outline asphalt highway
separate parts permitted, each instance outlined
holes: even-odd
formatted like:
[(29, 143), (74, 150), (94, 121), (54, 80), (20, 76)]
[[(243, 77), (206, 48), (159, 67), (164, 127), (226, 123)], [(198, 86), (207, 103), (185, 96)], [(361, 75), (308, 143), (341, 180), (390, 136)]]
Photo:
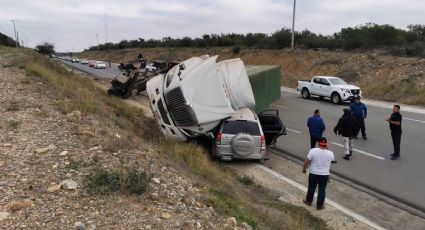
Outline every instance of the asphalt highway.
[[(281, 98), (269, 108), (279, 109), (281, 117), (288, 129), (288, 135), (280, 137), (276, 145), (276, 149), (301, 159), (306, 157), (310, 144), (308, 129), (306, 125), (307, 118), (313, 114), (314, 109), (320, 109), (321, 115), (325, 122), (326, 128), (325, 135), (328, 139), (329, 147), (334, 153), (338, 163), (332, 166), (333, 173), (408, 205), (424, 212), (425, 208), (425, 199), (423, 199), (425, 192), (425, 150), (421, 144), (425, 144), (425, 108), (410, 108), (403, 112), (403, 105), (400, 110), (403, 116), (402, 127), (403, 131), (401, 143), (401, 157), (395, 161), (390, 160), (390, 155), (393, 151), (389, 127), (384, 119), (390, 116), (392, 104), (383, 102), (364, 102), (368, 108), (368, 116), (366, 120), (366, 132), (369, 140), (358, 139), (354, 141), (354, 152), (350, 161), (343, 160), (342, 138), (333, 134), (333, 129), (342, 113), (342, 109), (349, 105), (334, 105), (330, 101), (315, 99), (306, 100), (301, 98), (300, 94), (290, 90), (282, 90)], [(104, 79), (111, 79), (117, 75), (119, 71), (116, 65), (106, 69), (94, 69), (82, 64), (63, 61), (62, 62), (79, 70)]]
[(422, 145), (425, 141), (425, 114), (418, 109), (417, 113), (403, 111), (403, 107), (400, 108), (403, 116), (402, 126), (401, 157), (394, 161), (390, 159), (390, 155), (393, 151), (392, 143), (388, 124), (384, 119), (391, 115), (391, 104), (382, 102), (383, 106), (368, 105), (367, 101), (365, 103), (368, 108), (368, 115), (365, 121), (368, 140), (358, 139), (354, 141), (354, 149), (353, 156), (349, 162), (341, 158), (344, 156), (342, 145), (342, 138), (333, 134), (333, 129), (343, 112), (343, 108), (349, 105), (335, 105), (328, 101), (316, 99), (302, 99), (299, 93), (283, 90), (281, 99), (275, 102), (271, 107), (279, 110), (282, 119), (288, 128), (288, 135), (280, 138), (277, 143), (276, 148), (299, 158), (305, 158), (309, 150), (310, 141), (306, 121), (316, 108), (320, 110), (326, 126), (325, 135), (328, 139), (329, 147), (334, 153), (338, 163), (332, 166), (333, 172), (351, 180), (418, 209), (425, 210), (425, 201), (423, 197), (425, 193), (425, 171), (423, 165), (425, 161), (425, 151)]
[[(79, 70), (88, 74), (90, 74), (100, 78), (113, 78), (120, 73), (120, 69), (119, 71), (118, 66), (116, 63), (112, 63), (111, 66), (111, 68), (101, 69), (94, 69), (93, 67), (89, 67), (87, 64), (73, 63), (69, 61), (61, 60), (59, 60), (63, 63)], [(108, 68), (108, 63), (106, 63), (106, 64)]]

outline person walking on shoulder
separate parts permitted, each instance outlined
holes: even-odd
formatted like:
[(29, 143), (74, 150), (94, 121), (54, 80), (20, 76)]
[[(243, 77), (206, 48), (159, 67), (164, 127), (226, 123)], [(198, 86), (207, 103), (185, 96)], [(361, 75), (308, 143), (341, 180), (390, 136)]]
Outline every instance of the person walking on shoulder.
[(391, 135), (393, 144), (394, 152), (391, 156), (391, 160), (395, 160), (399, 158), (400, 156), (400, 151), (401, 137), (402, 131), (401, 126), (402, 120), (402, 116), (400, 113), (400, 106), (398, 105), (394, 105), (392, 111), (393, 112), (389, 118), (385, 119), (388, 123), (389, 121), (389, 126), (391, 131)]
[(312, 204), (316, 187), (318, 187), (317, 210), (321, 210), (325, 208), (324, 204), (326, 195), (326, 187), (329, 180), (330, 170), (330, 166), (334, 159), (334, 155), (332, 151), (328, 150), (327, 145), (327, 139), (324, 137), (320, 137), (318, 140), (318, 148), (314, 148), (310, 150), (305, 160), (303, 167), (303, 173), (306, 173), (308, 167), (309, 167), (309, 171), (308, 188), (307, 192), (306, 197), (303, 201), (306, 205), (311, 206)]
[[(365, 120), (367, 116), (367, 108), (364, 103), (363, 104), (360, 100), (361, 98), (360, 96), (356, 96), (354, 101), (350, 105), (350, 109), (354, 117), (357, 119), (360, 126), (362, 136), (365, 141), (367, 139), (365, 125)], [(357, 139), (357, 136), (354, 138)]]
[(334, 129), (334, 133), (337, 135), (341, 135), (343, 138), (344, 152), (345, 155), (342, 159), (349, 160), (352, 155), (353, 145), (353, 138), (358, 135), (358, 134), (360, 130), (360, 126), (357, 120), (352, 114), (350, 110), (351, 109), (345, 108), (343, 110), (343, 115), (339, 120), (337, 124)]
[(322, 137), (323, 133), (325, 130), (325, 125), (323, 120), (320, 116), (320, 112), (317, 108), (314, 112), (314, 115), (308, 118), (307, 125), (309, 129), (311, 149), (316, 147), (316, 144), (319, 138)]

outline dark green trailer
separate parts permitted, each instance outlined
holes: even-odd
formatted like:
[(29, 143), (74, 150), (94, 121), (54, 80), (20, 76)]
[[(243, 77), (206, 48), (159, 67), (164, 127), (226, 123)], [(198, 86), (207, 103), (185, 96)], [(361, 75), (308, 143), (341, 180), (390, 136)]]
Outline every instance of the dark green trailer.
[(280, 66), (274, 65), (246, 65), (246, 69), (247, 71), (254, 96), (256, 105), (254, 110), (256, 113), (260, 113), (266, 109), (275, 101), (279, 99), (281, 95), (280, 80), (281, 77), (280, 72)]

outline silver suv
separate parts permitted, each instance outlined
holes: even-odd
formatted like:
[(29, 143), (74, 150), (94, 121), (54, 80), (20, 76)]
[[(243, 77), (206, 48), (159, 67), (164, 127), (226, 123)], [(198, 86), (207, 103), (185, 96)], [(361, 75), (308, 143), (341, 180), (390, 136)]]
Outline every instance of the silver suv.
[(223, 121), (220, 126), (212, 147), (212, 157), (221, 159), (221, 160), (244, 159), (263, 160), (266, 155), (266, 146), (274, 144), (278, 136), (285, 134), (285, 129), (279, 117), (277, 110), (263, 112), (258, 115), (250, 109), (246, 108), (238, 111), (229, 118)]

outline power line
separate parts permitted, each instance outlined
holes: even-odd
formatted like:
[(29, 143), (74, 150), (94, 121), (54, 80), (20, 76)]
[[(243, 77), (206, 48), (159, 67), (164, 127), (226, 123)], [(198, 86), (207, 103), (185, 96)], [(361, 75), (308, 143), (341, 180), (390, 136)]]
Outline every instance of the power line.
[(97, 32), (96, 34), (97, 48), (98, 52), (99, 50), (99, 38), (97, 37), (99, 37)]
[(15, 44), (17, 48), (18, 46), (18, 42), (17, 33), (15, 25), (15, 23), (17, 20), (16, 19), (12, 19), (11, 21), (13, 24), (14, 30), (15, 40)]
[(109, 42), (108, 41), (108, 32), (107, 29), (108, 31), (107, 22), (107, 16), (105, 11), (105, 43)]

